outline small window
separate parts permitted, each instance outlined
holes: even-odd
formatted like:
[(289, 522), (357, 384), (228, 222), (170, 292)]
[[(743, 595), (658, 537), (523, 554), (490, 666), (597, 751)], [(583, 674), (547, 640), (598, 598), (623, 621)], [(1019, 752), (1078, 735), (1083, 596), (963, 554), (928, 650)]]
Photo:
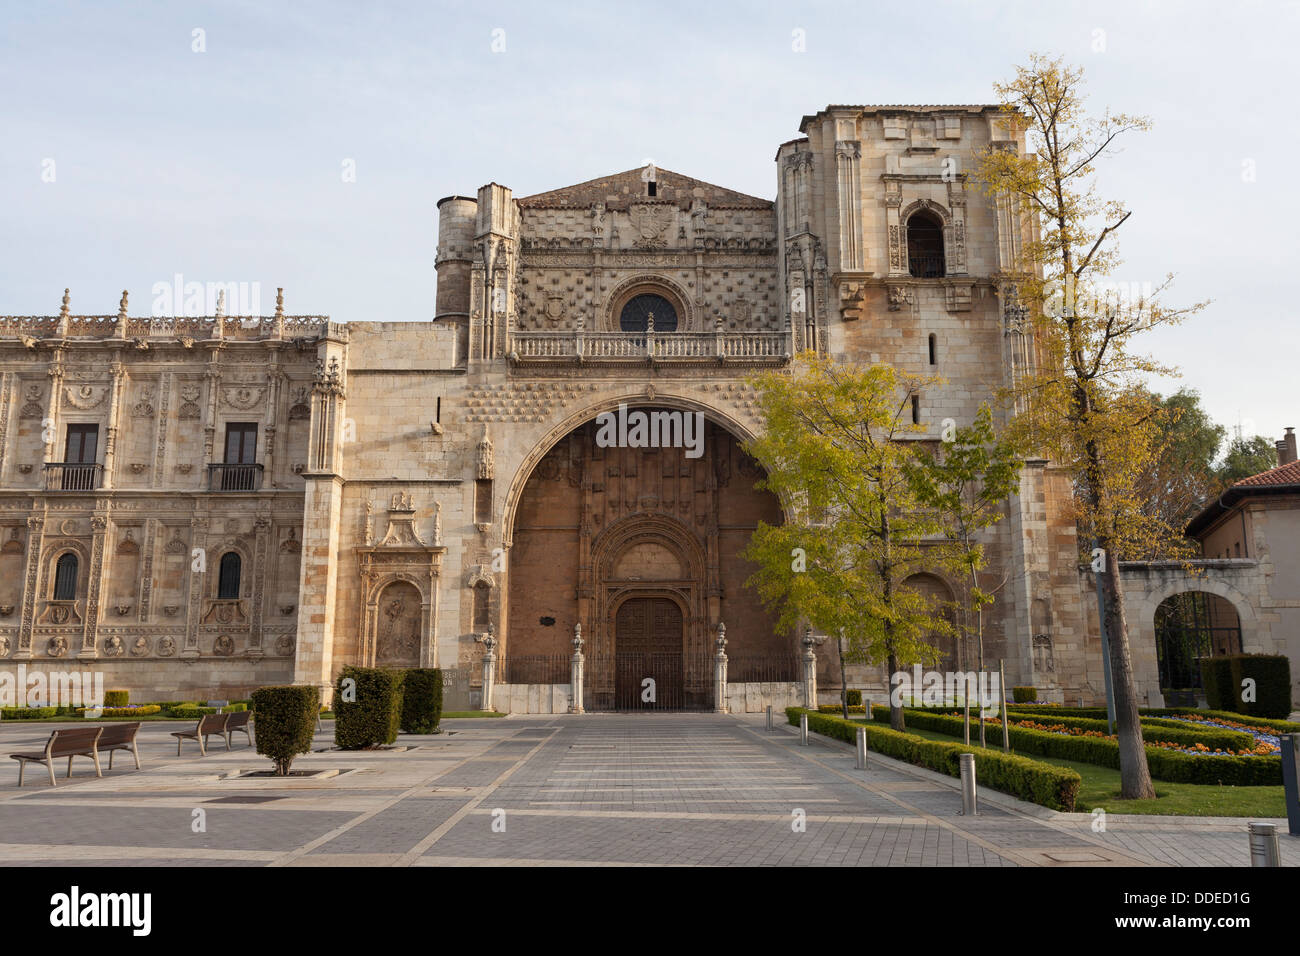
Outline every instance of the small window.
[(655, 181), (652, 180), (648, 182), (648, 196), (654, 198), (657, 194), (657, 185)]
[(75, 554), (65, 553), (58, 560), (56, 566), (55, 583), (53, 600), (66, 601), (74, 600), (76, 596), (78, 569), (78, 560)]
[(218, 599), (227, 600), (234, 600), (240, 597), (241, 562), (240, 554), (234, 552), (228, 552), (221, 557), (219, 569), (218, 592)]
[(474, 586), (473, 603), (473, 625), (476, 631), (487, 631), (490, 621), (490, 590), (486, 582), (480, 581)]
[(1241, 546), (1240, 542), (1235, 542), (1235, 557), (1240, 558), (1241, 556)]
[(928, 348), (929, 364), (932, 366), (937, 365), (937, 339), (935, 334), (931, 333), (928, 337)]
[(920, 418), (919, 395), (911, 395), (911, 412), (913, 424), (920, 424)]

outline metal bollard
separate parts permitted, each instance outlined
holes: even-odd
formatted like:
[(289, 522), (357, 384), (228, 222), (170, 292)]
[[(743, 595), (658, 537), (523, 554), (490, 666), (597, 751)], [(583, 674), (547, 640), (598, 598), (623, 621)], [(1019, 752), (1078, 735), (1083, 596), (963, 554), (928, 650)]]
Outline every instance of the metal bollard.
[(807, 714), (801, 714), (800, 721), (800, 741), (801, 745), (807, 746), (809, 741), (808, 738), (808, 718)]
[(773, 730), (773, 721), (772, 706), (769, 704), (766, 708), (766, 728), (769, 733)]
[(1285, 800), (1288, 819), (1288, 830), (1291, 835), (1300, 835), (1300, 778), (1297, 769), (1300, 764), (1300, 735), (1292, 734), (1280, 734), (1279, 739)]
[(857, 769), (862, 770), (867, 770), (867, 749), (866, 732), (864, 727), (858, 727), (856, 740), (857, 748)]
[(1248, 827), (1251, 861), (1252, 867), (1280, 867), (1280, 854), (1276, 824), (1250, 822)]
[(977, 814), (977, 802), (975, 756), (973, 753), (964, 753), (959, 755), (960, 779), (962, 795), (962, 815), (973, 816)]

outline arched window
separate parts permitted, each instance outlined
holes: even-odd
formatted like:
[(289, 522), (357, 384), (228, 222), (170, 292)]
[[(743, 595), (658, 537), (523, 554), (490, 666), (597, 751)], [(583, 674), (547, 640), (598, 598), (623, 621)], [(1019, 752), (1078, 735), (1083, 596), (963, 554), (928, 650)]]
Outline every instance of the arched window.
[(482, 580), (474, 585), (473, 593), (473, 626), (476, 631), (486, 631), (490, 623), (490, 590), (488, 584)]
[(55, 583), (53, 599), (63, 601), (75, 600), (76, 594), (78, 567), (78, 560), (75, 554), (65, 553), (58, 560), (56, 566)]
[(648, 330), (650, 314), (653, 314), (654, 331), (659, 332), (672, 332), (677, 330), (678, 318), (676, 310), (667, 298), (653, 293), (644, 293), (635, 296), (624, 305), (621, 311), (619, 320), (620, 330), (624, 332), (644, 332)]
[(909, 217), (907, 225), (907, 244), (909, 272), (912, 277), (921, 278), (933, 278), (945, 276), (943, 229), (942, 222), (934, 213), (927, 210), (920, 210)]
[(232, 551), (223, 555), (220, 562), (218, 585), (218, 599), (229, 600), (238, 599), (240, 594), (241, 564), (240, 554)]

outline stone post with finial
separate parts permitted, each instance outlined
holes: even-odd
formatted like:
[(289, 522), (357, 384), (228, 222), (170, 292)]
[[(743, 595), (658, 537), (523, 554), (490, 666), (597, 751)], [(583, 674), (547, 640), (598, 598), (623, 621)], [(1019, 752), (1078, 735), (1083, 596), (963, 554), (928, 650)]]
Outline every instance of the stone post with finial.
[(584, 658), (582, 650), (583, 642), (580, 623), (575, 623), (573, 643), (574, 651), (571, 660), (571, 694), (569, 712), (576, 714), (584, 713), (583, 703), (584, 691)]
[(493, 695), (496, 660), (495, 648), (497, 643), (494, 633), (494, 626), (489, 624), (488, 632), (482, 639), (485, 648), (485, 652), (482, 660), (482, 696), (481, 709), (490, 712), (493, 708)]
[(816, 671), (816, 661), (813, 649), (815, 641), (812, 627), (807, 625), (803, 642), (803, 678), (804, 706), (812, 710), (816, 710), (817, 704)]
[(118, 339), (126, 339), (128, 336), (128, 290), (123, 290), (119, 305), (115, 334)]
[(646, 353), (647, 357), (653, 359), (655, 352), (655, 327), (653, 311), (648, 311), (647, 316), (646, 343)]
[(276, 339), (283, 339), (284, 335), (284, 325), (283, 288), (277, 288), (276, 306), (274, 318), (274, 334)]
[(219, 340), (224, 338), (225, 314), (225, 293), (224, 289), (219, 289), (217, 293), (216, 307), (214, 321), (213, 337)]
[(727, 704), (727, 668), (728, 660), (725, 650), (727, 641), (725, 623), (719, 622), (715, 644), (716, 650), (714, 660), (714, 711), (718, 713), (726, 713), (728, 709)]

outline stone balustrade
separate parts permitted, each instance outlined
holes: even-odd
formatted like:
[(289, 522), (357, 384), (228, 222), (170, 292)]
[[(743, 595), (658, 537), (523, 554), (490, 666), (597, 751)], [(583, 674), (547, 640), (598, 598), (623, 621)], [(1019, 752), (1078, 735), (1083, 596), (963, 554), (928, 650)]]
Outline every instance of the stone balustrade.
[(653, 361), (662, 362), (730, 361), (757, 364), (783, 364), (791, 359), (793, 347), (789, 331), (705, 332), (669, 332), (665, 333), (621, 332), (528, 331), (512, 333), (509, 352), (515, 362), (596, 361)]

